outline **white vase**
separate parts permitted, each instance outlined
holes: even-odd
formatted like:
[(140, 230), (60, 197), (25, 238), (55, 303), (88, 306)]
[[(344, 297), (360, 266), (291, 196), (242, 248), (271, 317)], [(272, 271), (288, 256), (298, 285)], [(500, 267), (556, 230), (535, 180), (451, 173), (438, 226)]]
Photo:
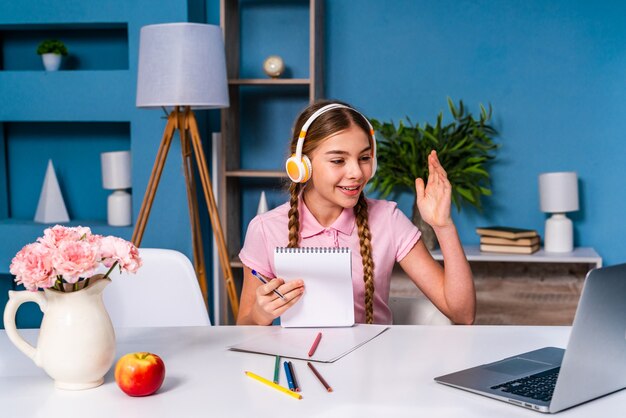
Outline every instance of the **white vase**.
[[(115, 353), (115, 335), (111, 321), (102, 301), (102, 291), (110, 283), (111, 279), (92, 278), (88, 287), (77, 291), (66, 293), (50, 289), (35, 292), (27, 291), (9, 291), (9, 298), (4, 313), (4, 323), (7, 335), (12, 343), (47, 373), (55, 382), (55, 386), (60, 389), (79, 390), (97, 387), (103, 383), (105, 375), (113, 364)], [(15, 315), (20, 305), (26, 302), (36, 302), (44, 314), (38, 338), (37, 347), (33, 347), (20, 336), (15, 326)]]
[(53, 53), (46, 53), (41, 55), (44, 67), (45, 67), (46, 71), (55, 71), (59, 70), (61, 63), (62, 55)]
[(131, 225), (131, 217), (132, 209), (131, 194), (124, 190), (117, 190), (107, 197), (107, 221), (110, 226), (127, 226)]

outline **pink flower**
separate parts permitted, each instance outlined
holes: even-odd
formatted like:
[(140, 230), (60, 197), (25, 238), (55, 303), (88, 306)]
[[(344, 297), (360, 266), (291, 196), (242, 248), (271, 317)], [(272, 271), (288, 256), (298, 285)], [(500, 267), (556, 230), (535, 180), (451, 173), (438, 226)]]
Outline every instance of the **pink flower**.
[(51, 260), (52, 251), (44, 245), (37, 243), (33, 243), (25, 246), (20, 250), (12, 260), (10, 267), (10, 273), (16, 276), (15, 281), (19, 284), (23, 284), (25, 288), (31, 291), (36, 291), (38, 287), (44, 288), (48, 288), (53, 286), (56, 280), (53, 270)]
[(58, 246), (52, 257), (52, 264), (57, 274), (62, 276), (69, 283), (76, 283), (81, 278), (89, 277), (93, 275), (99, 263), (99, 250), (98, 245), (87, 240), (73, 241), (61, 241)]
[(37, 239), (37, 241), (50, 248), (58, 248), (61, 242), (70, 241), (80, 241), (83, 237), (87, 238), (91, 237), (91, 232), (90, 228), (81, 226), (75, 227), (66, 227), (59, 225), (55, 225), (54, 227), (45, 229), (44, 232), (44, 236)]
[(103, 264), (109, 268), (116, 262), (118, 262), (121, 269), (133, 273), (135, 273), (142, 264), (142, 262), (137, 249), (133, 244), (120, 238), (109, 236), (105, 236), (100, 241), (100, 250)]
[[(68, 283), (76, 283), (94, 275), (101, 263), (109, 268), (117, 262), (120, 269), (135, 273), (142, 263), (137, 249), (133, 244), (122, 239), (110, 236), (105, 237), (92, 233), (89, 227), (66, 227), (57, 225), (53, 227), (45, 229), (44, 235), (35, 242), (24, 247), (13, 259), (9, 271), (16, 276), (15, 282), (24, 284), (27, 289), (35, 291), (38, 287), (47, 288), (55, 286), (57, 279), (62, 279)], [(65, 291), (78, 290), (78, 286), (72, 290), (65, 287)]]

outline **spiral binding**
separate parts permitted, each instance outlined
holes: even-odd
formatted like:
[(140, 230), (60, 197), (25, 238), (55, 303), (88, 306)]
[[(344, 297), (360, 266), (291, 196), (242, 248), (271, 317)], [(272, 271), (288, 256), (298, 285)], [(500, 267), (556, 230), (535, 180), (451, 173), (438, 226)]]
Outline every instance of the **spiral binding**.
[(350, 252), (350, 247), (301, 247), (297, 248), (281, 247), (275, 247), (275, 253), (328, 253), (346, 253)]

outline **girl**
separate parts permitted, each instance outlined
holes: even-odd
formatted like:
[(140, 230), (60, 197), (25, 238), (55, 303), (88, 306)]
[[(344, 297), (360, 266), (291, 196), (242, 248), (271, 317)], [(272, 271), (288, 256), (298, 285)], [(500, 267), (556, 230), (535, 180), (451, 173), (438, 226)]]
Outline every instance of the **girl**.
[[(254, 218), (248, 228), (244, 245), (239, 255), (244, 265), (244, 280), (237, 323), (241, 325), (268, 325), (302, 298), (306, 285), (302, 280), (285, 281), (279, 277), (264, 284), (251, 275), (252, 268), (268, 278), (275, 278), (273, 257), (274, 247), (350, 247), (352, 251), (352, 273), (356, 323), (390, 324), (392, 319), (388, 303), (391, 273), (396, 260), (419, 289), (452, 321), (458, 324), (472, 324), (475, 316), (475, 295), (472, 274), (450, 214), (451, 200), (451, 186), (434, 150), (428, 157), (429, 173), (427, 185), (422, 179), (416, 179), (417, 204), (422, 218), (432, 226), (437, 236), (445, 262), (445, 268), (434, 260), (420, 239), (420, 232), (397, 207), (393, 202), (364, 198), (364, 187), (375, 172), (376, 162), (374, 133), (369, 122), (361, 113), (341, 102), (318, 101), (305, 109), (296, 121), (291, 146), (292, 157), (287, 160), (286, 168), (291, 181), (289, 202)], [(277, 296), (274, 289), (284, 295), (284, 299)]]

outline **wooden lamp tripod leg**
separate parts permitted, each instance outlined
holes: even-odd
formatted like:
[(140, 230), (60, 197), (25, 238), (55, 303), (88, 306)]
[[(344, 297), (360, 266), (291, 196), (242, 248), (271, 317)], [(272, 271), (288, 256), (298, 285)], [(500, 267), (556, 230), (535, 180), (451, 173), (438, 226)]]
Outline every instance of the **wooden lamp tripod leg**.
[(183, 113), (179, 113), (179, 130), (183, 160), (184, 171), (186, 183), (189, 213), (192, 232), (193, 255), (194, 267), (206, 307), (208, 308), (208, 293), (202, 237), (197, 198), (194, 177), (192, 161), (192, 151), (190, 142), (187, 135), (188, 131), (188, 125), (186, 121), (187, 116), (187, 112)]
[(166, 126), (164, 132), (146, 190), (132, 236), (132, 241), (135, 246), (139, 247), (141, 243), (154, 198), (160, 179), (174, 133), (177, 127), (178, 109), (176, 109), (169, 114)]
[(238, 314), (239, 306), (237, 294), (233, 279), (228, 252), (216, 204), (206, 161), (202, 147), (202, 143), (195, 117), (191, 110), (188, 107), (185, 111), (187, 125), (191, 135), (191, 143), (193, 147), (202, 186), (216, 243), (220, 262), (233, 315), (236, 320)]

